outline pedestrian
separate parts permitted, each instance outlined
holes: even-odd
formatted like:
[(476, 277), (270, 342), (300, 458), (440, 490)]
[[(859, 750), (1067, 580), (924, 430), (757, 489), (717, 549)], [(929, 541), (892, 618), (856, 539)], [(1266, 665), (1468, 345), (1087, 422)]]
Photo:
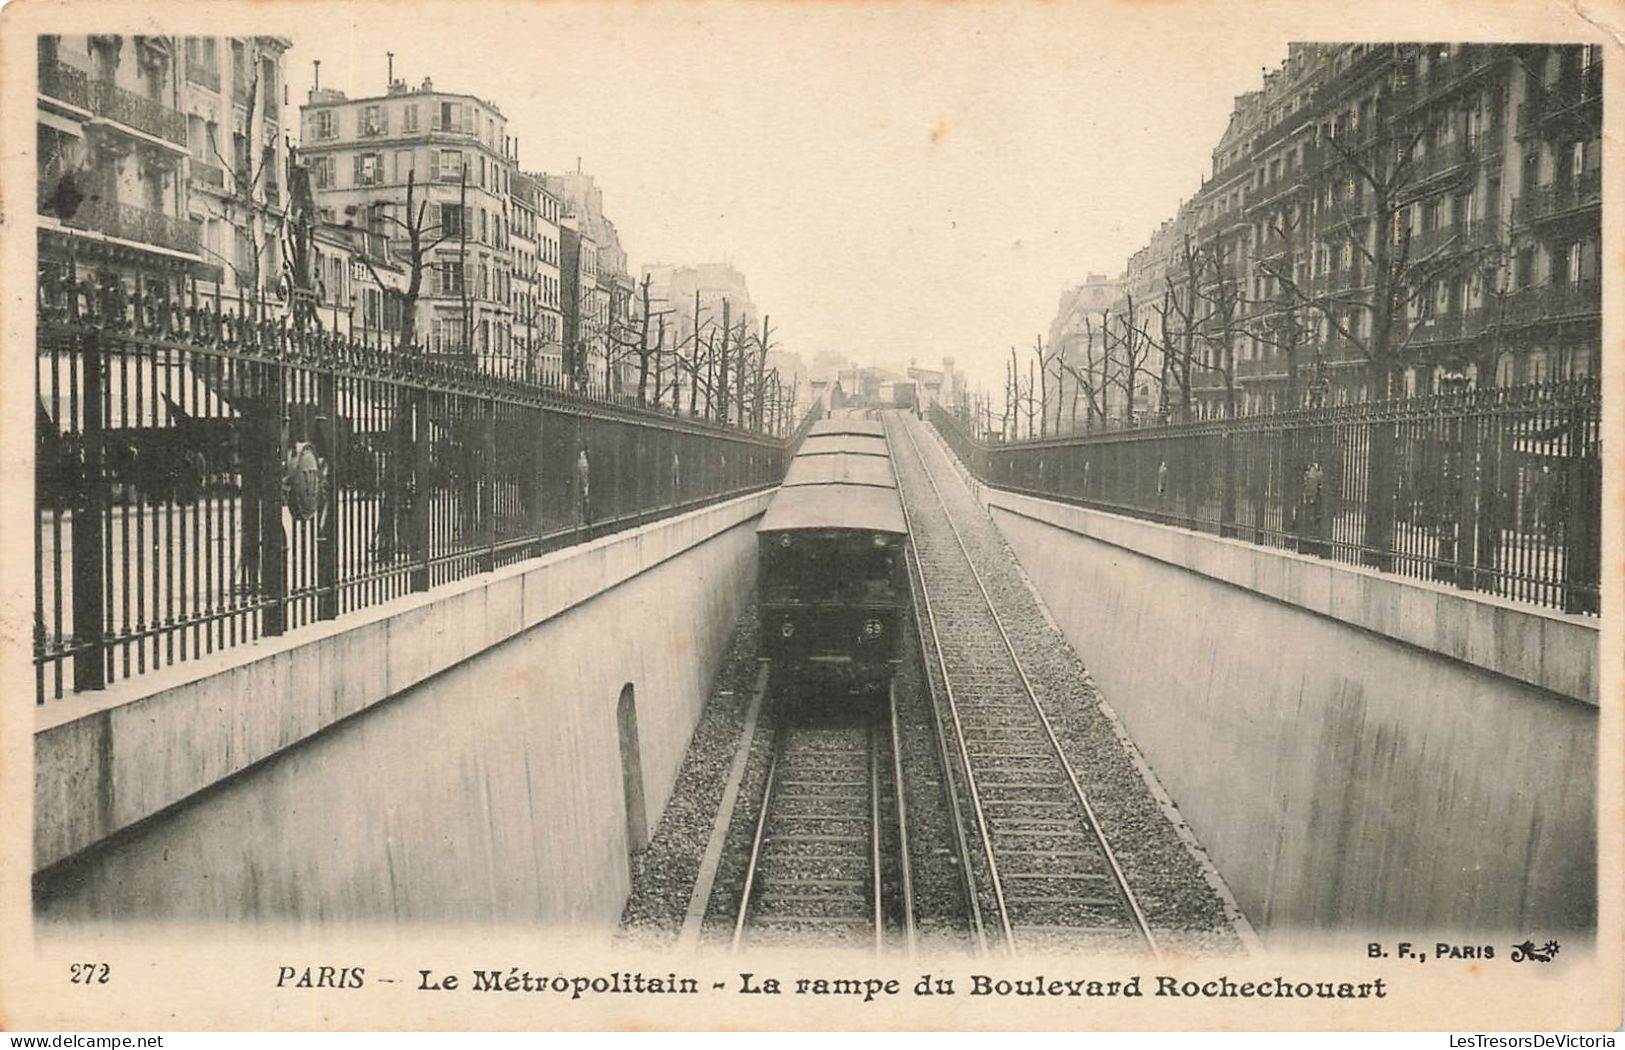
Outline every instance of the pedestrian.
[(580, 518), (582, 525), (590, 527), (592, 523), (590, 491), (590, 466), (587, 450), (583, 447), (579, 452), (576, 468), (577, 483), (580, 512)]

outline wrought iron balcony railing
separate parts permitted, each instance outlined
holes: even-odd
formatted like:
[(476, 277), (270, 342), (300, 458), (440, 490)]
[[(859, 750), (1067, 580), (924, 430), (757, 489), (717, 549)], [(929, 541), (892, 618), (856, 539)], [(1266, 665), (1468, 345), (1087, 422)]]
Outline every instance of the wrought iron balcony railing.
[(111, 81), (93, 79), (86, 72), (60, 62), (42, 64), (39, 73), (39, 86), (41, 92), (129, 128), (184, 146), (186, 139), (185, 116), (169, 106), (119, 87)]
[(1564, 180), (1529, 189), (1514, 200), (1513, 215), (1515, 223), (1525, 224), (1557, 218), (1596, 207), (1601, 203), (1601, 189), (1600, 170), (1585, 173), (1578, 179)]
[(98, 232), (124, 240), (153, 245), (191, 254), (199, 252), (199, 231), (196, 223), (137, 206), (92, 195), (77, 196), (71, 203), (65, 200), (61, 182), (40, 182), (38, 188), (39, 213), (57, 218), (64, 226)]

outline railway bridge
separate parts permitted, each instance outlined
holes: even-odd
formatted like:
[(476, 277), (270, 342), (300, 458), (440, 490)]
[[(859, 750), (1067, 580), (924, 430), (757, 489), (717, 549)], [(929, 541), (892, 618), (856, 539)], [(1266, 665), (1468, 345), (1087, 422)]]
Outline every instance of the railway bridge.
[[(1269, 943), (1312, 928), (1587, 931), (1595, 924), (1595, 771), (1599, 677), (1596, 617), (1268, 545), (1044, 488), (1028, 475), (938, 411), (931, 422), (891, 412), (886, 425), (914, 541), (915, 696), (953, 696), (951, 714), (919, 716), (921, 752), (942, 756), (934, 802), (876, 747), (838, 737), (819, 743), (854, 771), (875, 766), (869, 806), (828, 818), (903, 827), (901, 812), (941, 809), (940, 835), (961, 840), (965, 861), (954, 869), (902, 847), (856, 898), (897, 913), (896, 868), (908, 867), (924, 898), (956, 899), (980, 938), (1039, 947), (1060, 927), (1138, 943), (1255, 930)], [(35, 906), (43, 923), (164, 919), (329, 922), (416, 920), (615, 927), (674, 818), (700, 825), (685, 872), (695, 885), (673, 927), (711, 922), (736, 870), (706, 866), (701, 847), (746, 826), (758, 690), (746, 630), (756, 570), (755, 530), (795, 438), (744, 437), (624, 414), (590, 414), (562, 404), (530, 406), (613, 445), (629, 477), (650, 459), (712, 465), (690, 500), (671, 499), (678, 484), (627, 495), (615, 522), (561, 521), (549, 542), (447, 552), (469, 566), (273, 633), (247, 632), (181, 661), (122, 666), (100, 689), (48, 688), (61, 663), (43, 662), (35, 739)], [(696, 789), (687, 755), (715, 745), (722, 802)], [(964, 920), (909, 901), (910, 936), (930, 937)], [(468, 406), (498, 420), (499, 403)]]

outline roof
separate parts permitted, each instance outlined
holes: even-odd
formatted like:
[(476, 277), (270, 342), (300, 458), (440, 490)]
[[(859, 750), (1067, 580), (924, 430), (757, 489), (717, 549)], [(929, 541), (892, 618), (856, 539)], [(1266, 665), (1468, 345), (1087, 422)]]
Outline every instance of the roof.
[(888, 449), (884, 438), (866, 435), (846, 434), (810, 434), (802, 443), (797, 453), (798, 458), (802, 456), (841, 453), (887, 457)]
[(758, 524), (758, 532), (768, 532), (819, 529), (846, 529), (903, 534), (907, 531), (897, 490), (867, 485), (820, 484), (781, 487)]
[(896, 489), (896, 482), (889, 459), (877, 456), (846, 453), (797, 456), (792, 462), (782, 484), (786, 486), (850, 484)]
[(846, 434), (870, 436), (884, 438), (884, 427), (879, 421), (862, 418), (854, 414), (846, 414), (817, 421), (809, 428), (808, 437), (832, 434)]

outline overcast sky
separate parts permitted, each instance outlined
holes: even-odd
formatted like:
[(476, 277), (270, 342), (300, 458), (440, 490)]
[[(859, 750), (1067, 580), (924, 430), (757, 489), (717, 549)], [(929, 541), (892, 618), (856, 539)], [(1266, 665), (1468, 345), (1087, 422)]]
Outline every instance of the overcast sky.
[(493, 17), (379, 18), (357, 3), (350, 32), (295, 33), (287, 68), (291, 102), (303, 102), (319, 57), (322, 83), (356, 97), (384, 92), (387, 50), (401, 79), (491, 99), (503, 109), (527, 170), (560, 170), (580, 163), (597, 178), (637, 274), (646, 262), (732, 261), (745, 275), (758, 310), (769, 313), (783, 345), (805, 356), (834, 347), (875, 365), (933, 364), (948, 353), (991, 387), (1012, 342), (1026, 347), (1047, 328), (1062, 290), (1093, 272), (1118, 273), (1131, 252), (1197, 187), (1238, 92), (1252, 89), (1285, 56), (1288, 33), (1214, 31), (1170, 42), (1154, 20), (1162, 5), (1029, 6), (581, 5), (515, 8)]

